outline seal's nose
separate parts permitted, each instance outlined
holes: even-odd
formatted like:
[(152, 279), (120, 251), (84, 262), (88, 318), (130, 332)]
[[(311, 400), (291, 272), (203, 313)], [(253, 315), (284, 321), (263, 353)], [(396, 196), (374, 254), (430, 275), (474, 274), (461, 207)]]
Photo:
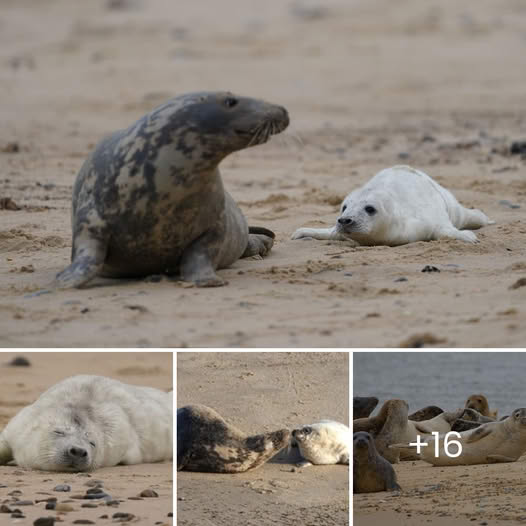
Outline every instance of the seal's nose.
[(68, 451), (69, 455), (73, 458), (76, 459), (82, 459), (86, 458), (88, 454), (86, 449), (78, 447), (72, 446)]
[(342, 217), (338, 218), (338, 223), (343, 226), (350, 226), (353, 222), (353, 220), (347, 217)]

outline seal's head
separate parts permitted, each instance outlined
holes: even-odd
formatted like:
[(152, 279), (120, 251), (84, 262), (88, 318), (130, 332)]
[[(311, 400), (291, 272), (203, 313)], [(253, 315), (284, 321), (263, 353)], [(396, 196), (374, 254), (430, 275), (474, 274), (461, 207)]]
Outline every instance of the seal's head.
[[(92, 471), (98, 466), (101, 458), (103, 437), (90, 420), (80, 411), (67, 411), (52, 423), (47, 429), (41, 428), (38, 433), (38, 440), (34, 443), (38, 451), (36, 456), (39, 469), (50, 471), (75, 472)], [(20, 464), (25, 464), (22, 457)]]
[(510, 418), (517, 427), (524, 428), (521, 430), (526, 430), (526, 408), (519, 408), (515, 410), (514, 410), (510, 416), (509, 418)]
[(393, 215), (389, 208), (393, 202), (387, 199), (382, 199), (380, 192), (377, 191), (373, 193), (371, 192), (352, 193), (347, 196), (342, 203), (339, 216), (336, 223), (337, 232), (350, 238), (363, 245), (376, 244), (381, 244), (381, 239), (388, 239), (388, 234), (392, 229), (391, 219)]
[(368, 460), (372, 460), (376, 455), (376, 449), (373, 438), (369, 433), (365, 432), (357, 432), (353, 434), (353, 457), (355, 461)]
[(178, 152), (183, 153), (187, 160), (206, 160), (216, 164), (228, 154), (251, 146), (265, 143), (273, 135), (281, 132), (289, 125), (289, 117), (286, 108), (256, 99), (238, 96), (228, 92), (194, 92), (174, 98), (145, 116), (144, 129), (146, 133), (158, 133), (156, 140), (158, 144), (173, 144)]
[(480, 394), (476, 394), (469, 396), (464, 407), (469, 409), (473, 409), (486, 416), (489, 416), (489, 405), (487, 399), (484, 395)]

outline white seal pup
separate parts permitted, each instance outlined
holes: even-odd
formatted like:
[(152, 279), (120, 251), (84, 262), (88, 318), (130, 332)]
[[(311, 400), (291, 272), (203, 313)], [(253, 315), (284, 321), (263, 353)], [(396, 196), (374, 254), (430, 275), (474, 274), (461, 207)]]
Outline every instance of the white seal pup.
[[(461, 455), (454, 457), (447, 454), (444, 449), (444, 435), (439, 436), (439, 455), (435, 457), (435, 448), (434, 437), (426, 440), (430, 445), (421, 448), (421, 459), (436, 466), (448, 466), (469, 465), (504, 462), (513, 462), (519, 459), (526, 451), (526, 408), (520, 408), (513, 411), (511, 415), (505, 419), (497, 422), (491, 422), (483, 424), (475, 429), (461, 432), (459, 437), (455, 435), (448, 437), (450, 443), (449, 448), (450, 453), (457, 454), (458, 446), (452, 440), (459, 442), (461, 446)], [(417, 447), (406, 444), (394, 444), (392, 448), (404, 448), (411, 449)]]
[(468, 209), (459, 204), (453, 194), (424, 173), (409, 166), (395, 166), (380, 171), (364, 186), (350, 193), (343, 201), (340, 214), (334, 227), (326, 229), (300, 228), (293, 233), (292, 239), (311, 237), (316, 239), (353, 240), (362, 245), (379, 245), (396, 246), (413, 242), (452, 238), (471, 243), (479, 242), (476, 235), (468, 229), (476, 229), (494, 222), (478, 209)]
[(298, 464), (301, 468), (315, 464), (319, 465), (334, 464), (349, 464), (349, 456), (351, 440), (351, 433), (349, 428), (342, 423), (330, 420), (321, 420), (320, 422), (312, 424), (296, 429), (292, 430), (292, 437), (297, 444), (301, 455), (304, 460)]
[(223, 419), (215, 410), (200, 404), (194, 404), (177, 409), (177, 470), (222, 473), (239, 473), (259, 467), (285, 447), (290, 441), (290, 431), (286, 429), (255, 435), (248, 435)]
[(119, 278), (143, 277), (154, 274), (176, 275), (199, 286), (220, 286), (226, 284), (216, 273), (217, 269), (226, 268), (240, 258), (257, 255), (265, 256), (272, 249), (274, 234), (263, 227), (250, 227), (234, 200), (224, 188), (218, 166), (227, 155), (254, 145), (265, 143), (271, 136), (284, 130), (289, 125), (289, 116), (284, 107), (226, 92), (194, 92), (174, 98), (156, 108), (125, 129), (114, 132), (99, 143), (80, 169), (73, 188), (72, 205), (72, 243), (71, 264), (56, 276), (55, 288), (82, 287), (96, 276)]
[(98, 468), (118, 465), (157, 462), (171, 459), (173, 455), (172, 423), (173, 419), (172, 394), (154, 388), (130, 385), (106, 377), (86, 375), (80, 375), (65, 379), (48, 389), (32, 404), (24, 408), (12, 418), (0, 435), (0, 464), (6, 464), (13, 459), (20, 467), (49, 471), (72, 472), (91, 471)]

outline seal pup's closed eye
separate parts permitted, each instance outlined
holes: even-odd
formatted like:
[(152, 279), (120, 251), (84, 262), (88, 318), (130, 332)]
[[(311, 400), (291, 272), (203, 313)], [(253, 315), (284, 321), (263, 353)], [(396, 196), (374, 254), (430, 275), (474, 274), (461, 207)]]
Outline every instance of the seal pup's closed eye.
[(339, 216), (334, 227), (326, 229), (300, 228), (293, 233), (292, 240), (309, 237), (322, 240), (352, 240), (362, 245), (380, 245), (395, 246), (413, 242), (452, 238), (471, 243), (478, 243), (476, 235), (468, 229), (476, 229), (494, 222), (478, 209), (468, 209), (460, 205), (452, 193), (440, 185), (425, 173), (408, 166), (395, 166), (380, 171), (364, 186), (350, 193), (342, 203)]
[(102, 467), (163, 461), (171, 459), (173, 454), (172, 421), (172, 394), (148, 387), (129, 385), (113, 379), (99, 376), (79, 375), (64, 380), (48, 389), (32, 404), (23, 409), (11, 419), (0, 435), (0, 464), (6, 464), (13, 460), (21, 467), (50, 471), (72, 472), (89, 471)]
[(322, 420), (322, 421), (292, 430), (292, 437), (299, 449), (300, 453), (304, 460), (297, 464), (301, 467), (305, 467), (314, 464), (349, 464), (349, 456), (351, 437), (350, 429), (342, 423), (329, 420)]

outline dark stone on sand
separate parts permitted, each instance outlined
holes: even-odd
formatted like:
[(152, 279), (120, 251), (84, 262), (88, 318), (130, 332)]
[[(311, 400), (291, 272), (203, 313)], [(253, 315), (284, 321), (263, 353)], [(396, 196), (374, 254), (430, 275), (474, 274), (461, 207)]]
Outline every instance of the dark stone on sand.
[(158, 493), (151, 489), (145, 489), (147, 490), (143, 490), (139, 495), (141, 497), (157, 497), (159, 496)]
[(31, 365), (28, 359), (23, 356), (18, 356), (12, 359), (11, 362), (7, 365), (12, 366), (29, 366)]
[(112, 519), (113, 519), (120, 522), (126, 522), (130, 521), (136, 517), (133, 514), (129, 513), (122, 512), (118, 512), (112, 515)]
[(55, 522), (55, 518), (53, 517), (40, 517), (33, 522), (33, 526), (54, 526)]
[(54, 487), (53, 490), (59, 492), (70, 492), (72, 487), (66, 484), (61, 484)]

